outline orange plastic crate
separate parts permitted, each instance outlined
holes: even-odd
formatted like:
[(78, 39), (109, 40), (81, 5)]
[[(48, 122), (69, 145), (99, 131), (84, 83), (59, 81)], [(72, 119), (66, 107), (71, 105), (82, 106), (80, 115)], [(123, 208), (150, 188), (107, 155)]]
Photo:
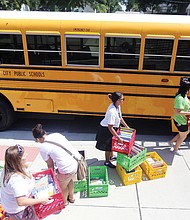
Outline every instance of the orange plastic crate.
[[(125, 154), (130, 154), (131, 150), (135, 140), (136, 136), (136, 131), (135, 129), (131, 129), (133, 132), (131, 137), (129, 141), (126, 141), (124, 140), (123, 144), (119, 143), (117, 137), (113, 136), (112, 139), (112, 149), (113, 151)], [(120, 130), (118, 130), (117, 132), (119, 135)]]
[(155, 167), (155, 168), (150, 165), (147, 161), (146, 159), (143, 163), (140, 164), (140, 165), (143, 170), (150, 180), (156, 179), (158, 178), (162, 178), (166, 176), (167, 166), (167, 165), (163, 159), (155, 152), (150, 152), (146, 154), (146, 158), (154, 158), (158, 161), (163, 161), (163, 166), (159, 167)]
[(63, 198), (61, 189), (57, 180), (52, 170), (53, 169), (47, 169), (47, 170), (33, 174), (34, 178), (37, 180), (38, 180), (46, 175), (50, 175), (52, 178), (54, 182), (54, 184), (56, 188), (56, 193), (51, 196), (52, 197), (52, 201), (49, 203), (45, 205), (41, 204), (38, 204), (34, 205), (34, 207), (36, 214), (39, 219), (42, 219), (48, 216), (49, 215), (59, 211), (66, 207), (65, 206)]

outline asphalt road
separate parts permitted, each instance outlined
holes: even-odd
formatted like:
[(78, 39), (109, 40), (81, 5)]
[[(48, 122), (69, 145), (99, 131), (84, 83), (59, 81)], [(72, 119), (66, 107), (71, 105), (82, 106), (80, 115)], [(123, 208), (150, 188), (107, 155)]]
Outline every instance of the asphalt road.
[[(70, 140), (83, 140), (94, 141), (97, 130), (102, 117), (89, 116), (62, 116), (33, 114), (23, 115), (21, 114), (16, 121), (11, 127), (10, 129), (2, 132), (0, 132), (0, 139), (11, 138), (17, 139), (18, 138), (25, 140), (28, 139), (32, 139), (31, 130), (37, 123), (41, 123), (46, 131), (51, 133), (54, 132), (58, 132), (62, 133)], [(137, 132), (137, 138), (139, 137), (145, 139), (156, 139), (160, 140), (162, 139), (167, 141), (176, 134), (171, 132), (171, 126), (169, 121), (163, 120), (138, 119), (133, 119), (127, 118), (125, 120), (131, 128), (135, 128)]]
[[(87, 116), (66, 116), (38, 115), (26, 114), (24, 115), (19, 115), (17, 120), (9, 130), (9, 131), (13, 130), (24, 131), (31, 131), (32, 127), (34, 127), (37, 123), (41, 123), (44, 127), (44, 129), (48, 130), (49, 132), (53, 132), (58, 131), (56, 132), (65, 131), (75, 133), (96, 133), (97, 129), (98, 126), (102, 118), (103, 117)], [(125, 120), (131, 128), (135, 128), (136, 129), (138, 134), (143, 135), (172, 135), (171, 129), (170, 122), (165, 120), (140, 119), (135, 119), (127, 118)]]

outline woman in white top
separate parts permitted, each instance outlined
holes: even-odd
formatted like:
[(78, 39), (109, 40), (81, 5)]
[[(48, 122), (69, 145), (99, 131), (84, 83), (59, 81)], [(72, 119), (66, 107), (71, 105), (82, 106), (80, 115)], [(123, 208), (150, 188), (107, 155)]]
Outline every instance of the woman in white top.
[(49, 202), (49, 198), (35, 199), (37, 198), (29, 198), (30, 195), (34, 186), (34, 179), (31, 174), (27, 168), (26, 161), (26, 155), (24, 151), (24, 148), (19, 145), (15, 145), (8, 148), (5, 153), (5, 163), (1, 178), (1, 201), (3, 208), (9, 215), (11, 220), (22, 219), (29, 219), (36, 220), (38, 219), (34, 211), (32, 205), (42, 203), (44, 204)]
[(62, 146), (66, 149), (68, 149), (76, 158), (80, 159), (82, 157), (79, 153), (62, 134), (58, 133), (46, 134), (45, 129), (44, 131), (41, 124), (37, 124), (32, 130), (34, 138), (35, 138), (37, 142), (41, 143), (40, 149), (40, 153), (43, 159), (47, 164), (48, 168), (52, 168), (54, 171), (54, 165), (55, 163), (58, 171), (57, 176), (63, 195), (63, 198), (66, 206), (68, 204), (68, 202), (73, 203), (75, 202), (74, 197), (74, 179), (77, 171), (78, 165), (77, 161), (67, 152), (60, 146)]
[(113, 165), (110, 160), (116, 159), (117, 158), (113, 157), (112, 144), (112, 136), (116, 136), (117, 137), (119, 142), (122, 143), (123, 141), (118, 135), (116, 131), (119, 127), (121, 123), (123, 126), (128, 128), (128, 126), (122, 117), (120, 105), (123, 103), (124, 99), (123, 94), (119, 92), (113, 92), (112, 94), (108, 94), (108, 96), (111, 100), (112, 102), (109, 106), (107, 110), (104, 118), (100, 123), (100, 124), (96, 137), (97, 142), (96, 144), (96, 148), (100, 150), (105, 151), (105, 161), (104, 165), (109, 167), (111, 168), (115, 168), (115, 167), (114, 163)]

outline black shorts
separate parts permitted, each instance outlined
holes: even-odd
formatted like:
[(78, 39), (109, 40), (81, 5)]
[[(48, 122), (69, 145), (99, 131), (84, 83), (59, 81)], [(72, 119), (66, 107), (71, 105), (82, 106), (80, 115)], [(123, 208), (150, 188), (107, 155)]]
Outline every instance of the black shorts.
[(187, 124), (185, 125), (178, 124), (174, 119), (174, 123), (175, 125), (178, 130), (178, 131), (183, 132), (189, 131), (188, 130), (188, 125)]

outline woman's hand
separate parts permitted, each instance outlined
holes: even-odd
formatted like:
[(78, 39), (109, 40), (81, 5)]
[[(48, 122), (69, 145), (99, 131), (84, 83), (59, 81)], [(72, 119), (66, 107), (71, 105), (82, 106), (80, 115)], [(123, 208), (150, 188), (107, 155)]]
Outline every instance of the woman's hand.
[(124, 140), (118, 136), (118, 143), (124, 144), (123, 143)]
[(45, 205), (49, 203), (50, 203), (53, 198), (51, 197), (43, 197), (45, 198), (41, 198), (40, 201), (41, 204)]

